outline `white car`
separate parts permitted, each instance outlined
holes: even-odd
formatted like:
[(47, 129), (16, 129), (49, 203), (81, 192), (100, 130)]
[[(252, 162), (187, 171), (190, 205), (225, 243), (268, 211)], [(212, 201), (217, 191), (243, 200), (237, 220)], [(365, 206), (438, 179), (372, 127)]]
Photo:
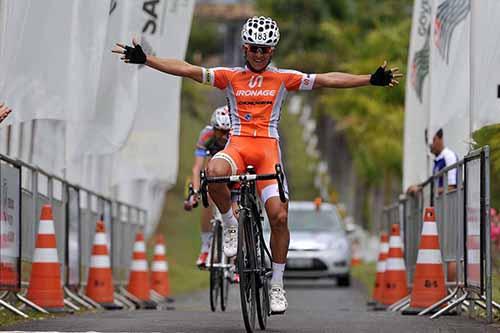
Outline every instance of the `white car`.
[[(350, 286), (350, 271), (351, 253), (350, 244), (336, 208), (333, 204), (323, 203), (318, 206), (313, 202), (306, 202), (292, 201), (289, 205), (288, 223), (290, 231), (290, 241), (286, 269), (284, 274), (285, 278), (336, 278), (338, 286)], [(267, 220), (264, 224), (265, 232), (265, 239), (269, 241), (269, 225)]]

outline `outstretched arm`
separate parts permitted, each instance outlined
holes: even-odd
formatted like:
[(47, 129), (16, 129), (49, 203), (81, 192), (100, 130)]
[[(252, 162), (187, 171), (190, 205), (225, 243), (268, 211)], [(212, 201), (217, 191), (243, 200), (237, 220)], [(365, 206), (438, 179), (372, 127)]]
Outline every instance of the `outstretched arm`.
[(198, 82), (202, 82), (203, 78), (203, 70), (201, 67), (193, 65), (181, 60), (161, 58), (154, 56), (145, 54), (140, 46), (135, 39), (132, 40), (133, 47), (125, 45), (120, 43), (116, 43), (116, 47), (111, 52), (123, 55), (121, 58), (125, 63), (143, 64), (165, 73), (177, 76), (190, 78)]
[(392, 87), (400, 83), (397, 79), (404, 75), (397, 73), (399, 70), (398, 67), (387, 70), (387, 62), (380, 66), (374, 74), (370, 75), (360, 75), (336, 72), (317, 74), (316, 77), (313, 88), (319, 88), (323, 87), (332, 88), (353, 88), (371, 85), (388, 86)]
[(10, 114), (12, 110), (8, 108), (8, 106), (3, 103), (0, 103), (0, 123)]
[(190, 78), (196, 81), (201, 83), (203, 79), (203, 70), (201, 67), (193, 65), (181, 60), (175, 59), (160, 58), (155, 56), (147, 55), (146, 65), (150, 67), (163, 72), (169, 74), (177, 76)]
[(359, 75), (337, 72), (331, 72), (327, 73), (317, 74), (314, 84), (314, 88), (320, 88), (324, 87), (331, 88), (352, 88), (365, 86), (370, 85), (370, 75)]

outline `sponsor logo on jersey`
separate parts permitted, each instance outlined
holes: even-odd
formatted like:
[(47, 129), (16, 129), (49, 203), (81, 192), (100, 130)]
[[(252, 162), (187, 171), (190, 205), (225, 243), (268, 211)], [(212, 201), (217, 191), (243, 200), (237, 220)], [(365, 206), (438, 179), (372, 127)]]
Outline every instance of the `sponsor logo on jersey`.
[(248, 86), (253, 89), (254, 88), (257, 86), (257, 87), (261, 88), (263, 83), (263, 79), (264, 79), (262, 75), (256, 75), (258, 76), (253, 75), (252, 76), (249, 81)]
[(237, 97), (242, 96), (248, 97), (259, 96), (269, 96), (274, 97), (276, 94), (276, 90), (238, 90), (237, 89), (236, 94)]

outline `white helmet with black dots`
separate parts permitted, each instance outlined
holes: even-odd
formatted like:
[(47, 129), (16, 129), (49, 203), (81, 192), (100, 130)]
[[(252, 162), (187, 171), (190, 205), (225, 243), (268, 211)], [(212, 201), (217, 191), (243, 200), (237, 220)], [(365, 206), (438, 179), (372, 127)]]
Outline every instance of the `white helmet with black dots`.
[(231, 129), (231, 122), (229, 114), (229, 110), (227, 106), (223, 106), (218, 108), (213, 112), (213, 113), (211, 117), (210, 123), (213, 128), (221, 130), (227, 131)]
[(249, 18), (243, 26), (241, 33), (242, 42), (246, 44), (250, 44), (274, 47), (278, 44), (280, 37), (279, 29), (277, 23), (269, 17), (260, 16), (260, 17), (255, 16), (250, 18)]

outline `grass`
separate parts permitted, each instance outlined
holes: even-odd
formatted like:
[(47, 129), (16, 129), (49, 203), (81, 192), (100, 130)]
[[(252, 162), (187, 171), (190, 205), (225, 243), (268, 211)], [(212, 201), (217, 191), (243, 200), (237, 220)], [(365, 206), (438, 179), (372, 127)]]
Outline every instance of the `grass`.
[(49, 315), (40, 313), (41, 312), (33, 311), (28, 311), (24, 312), (31, 318), (29, 319), (25, 319), (20, 316), (13, 313), (7, 310), (3, 309), (0, 312), (0, 327), (12, 325), (18, 323), (29, 320), (37, 320), (56, 317), (54, 315), (50, 314)]
[(365, 289), (368, 296), (372, 295), (375, 282), (376, 272), (376, 263), (363, 263), (360, 265), (351, 267), (351, 271), (352, 277), (362, 283)]
[[(0, 308), (0, 328), (17, 324), (27, 321), (36, 320), (42, 320), (54, 318), (64, 316), (65, 316), (69, 313), (56, 313), (44, 314), (34, 310), (27, 308), (21, 310), (30, 317), (26, 319), (7, 310), (1, 307)], [(95, 310), (88, 310), (82, 308), (80, 312), (75, 312), (74, 315), (77, 315), (87, 313), (94, 311)], [(10, 303), (20, 309), (20, 303)]]

